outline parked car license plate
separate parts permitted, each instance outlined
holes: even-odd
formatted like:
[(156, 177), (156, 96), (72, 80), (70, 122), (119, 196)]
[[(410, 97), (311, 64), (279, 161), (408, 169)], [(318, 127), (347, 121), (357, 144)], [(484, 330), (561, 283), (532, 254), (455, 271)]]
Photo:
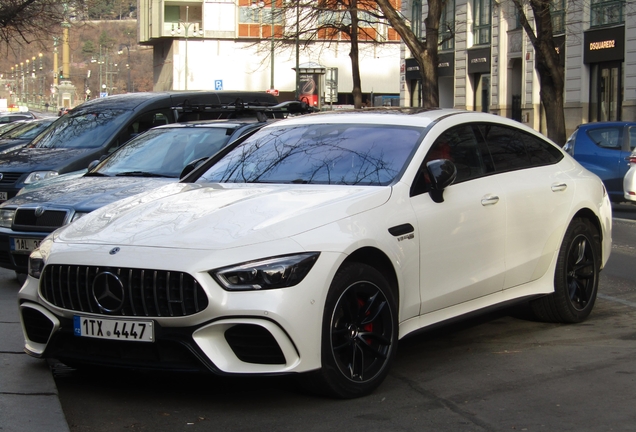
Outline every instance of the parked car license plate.
[(109, 319), (79, 316), (74, 316), (74, 333), (76, 336), (116, 340), (122, 340), (148, 342), (154, 342), (154, 329), (152, 321), (144, 321), (122, 320)]
[(10, 247), (12, 251), (25, 252), (30, 252), (38, 248), (43, 240), (39, 239), (16, 238), (10, 238)]

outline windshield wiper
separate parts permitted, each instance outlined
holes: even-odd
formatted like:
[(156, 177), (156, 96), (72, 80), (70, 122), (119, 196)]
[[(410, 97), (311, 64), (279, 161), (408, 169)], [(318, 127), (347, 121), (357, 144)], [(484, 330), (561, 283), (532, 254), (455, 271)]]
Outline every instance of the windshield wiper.
[(107, 175), (99, 172), (88, 172), (83, 175), (86, 177), (92, 176), (97, 177), (111, 177)]
[(129, 172), (124, 172), (116, 174), (116, 176), (120, 176), (141, 177), (153, 177), (172, 178), (176, 178), (176, 176), (166, 175), (155, 173), (140, 171), (131, 171)]

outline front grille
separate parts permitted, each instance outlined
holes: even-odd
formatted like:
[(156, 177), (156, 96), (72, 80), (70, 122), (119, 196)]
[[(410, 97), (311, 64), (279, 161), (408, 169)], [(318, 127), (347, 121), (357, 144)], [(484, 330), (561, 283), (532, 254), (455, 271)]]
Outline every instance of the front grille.
[(14, 184), (22, 175), (22, 173), (16, 173), (10, 172), (8, 173), (2, 173), (1, 172), (2, 176), (0, 179), (0, 184)]
[(200, 312), (208, 306), (208, 299), (203, 289), (192, 276), (186, 273), (157, 270), (68, 265), (50, 265), (45, 268), (41, 277), (40, 286), (41, 295), (49, 302), (58, 307), (74, 311), (116, 316), (170, 317), (191, 315)]
[(0, 266), (5, 267), (10, 267), (12, 264), (10, 252), (0, 251)]
[(68, 212), (64, 210), (45, 210), (40, 216), (36, 216), (36, 208), (25, 208), (27, 209), (18, 208), (16, 212), (13, 223), (13, 227), (15, 228), (27, 230), (35, 228), (40, 231), (53, 231), (61, 226), (65, 225)]

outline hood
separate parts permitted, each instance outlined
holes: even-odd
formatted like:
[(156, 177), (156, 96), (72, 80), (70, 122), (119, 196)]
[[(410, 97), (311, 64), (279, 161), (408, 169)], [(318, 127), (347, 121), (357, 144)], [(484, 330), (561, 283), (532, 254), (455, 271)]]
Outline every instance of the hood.
[(16, 150), (25, 146), (31, 141), (31, 139), (15, 138), (10, 139), (4, 139), (0, 141), (0, 153), (7, 153)]
[(56, 170), (61, 166), (66, 166), (74, 160), (83, 156), (90, 152), (100, 151), (98, 149), (86, 148), (78, 149), (56, 148), (23, 148), (3, 155), (0, 159), (0, 172), (27, 172), (43, 170)]
[(391, 194), (391, 187), (312, 185), (214, 184), (204, 185), (177, 183), (118, 202), (98, 210), (80, 219), (58, 233), (56, 241), (89, 244), (128, 245), (172, 248), (213, 250), (244, 246), (286, 238), (380, 206), (388, 200)]
[(19, 195), (6, 202), (4, 205), (9, 207), (30, 205), (30, 206), (71, 208), (81, 212), (89, 212), (118, 200), (125, 198), (163, 186), (168, 182), (176, 182), (178, 179), (160, 178), (114, 177), (81, 177), (63, 182), (56, 182)]

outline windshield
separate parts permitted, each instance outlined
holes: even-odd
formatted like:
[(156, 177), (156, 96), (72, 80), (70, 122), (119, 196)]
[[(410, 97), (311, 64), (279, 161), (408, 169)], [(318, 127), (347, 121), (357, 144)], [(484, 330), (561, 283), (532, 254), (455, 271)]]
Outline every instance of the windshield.
[(424, 134), (422, 129), (412, 127), (362, 124), (314, 124), (308, 125), (274, 127), (262, 130), (226, 155), (207, 171), (198, 181), (237, 183), (289, 183), (355, 185), (386, 185), (391, 183), (401, 171)]
[(2, 138), (13, 139), (32, 139), (34, 138), (45, 129), (53, 122), (51, 121), (37, 121), (25, 123), (2, 136)]
[(121, 175), (149, 175), (153, 176), (178, 177), (185, 166), (192, 161), (215, 154), (226, 144), (234, 129), (229, 129), (225, 127), (177, 127), (171, 128), (153, 129), (133, 139), (103, 162), (88, 175), (104, 175), (108, 176)]
[(131, 111), (119, 109), (113, 110), (84, 111), (60, 117), (47, 132), (39, 136), (33, 141), (31, 145), (38, 148), (98, 148), (104, 145), (108, 139), (117, 133), (123, 123), (129, 118)]

